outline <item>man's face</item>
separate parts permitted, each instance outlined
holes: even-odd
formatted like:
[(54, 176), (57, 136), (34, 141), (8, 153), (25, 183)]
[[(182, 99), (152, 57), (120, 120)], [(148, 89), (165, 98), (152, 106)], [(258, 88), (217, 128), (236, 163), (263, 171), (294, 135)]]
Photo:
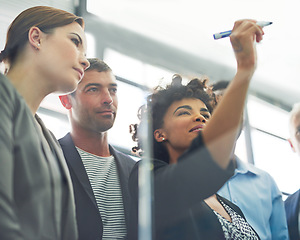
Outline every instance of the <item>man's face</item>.
[(299, 156), (300, 158), (300, 111), (299, 113), (295, 115), (292, 119), (290, 125), (291, 123), (290, 130), (290, 138), (289, 140), (292, 148), (294, 152), (296, 152)]
[(77, 89), (75, 95), (70, 97), (70, 101), (72, 106), (70, 115), (73, 127), (80, 128), (86, 131), (95, 132), (104, 132), (108, 130), (113, 126), (116, 116), (118, 101), (116, 93), (117, 93), (117, 85), (115, 77), (111, 71), (105, 72), (99, 72), (95, 70), (86, 71), (82, 80), (79, 84)]

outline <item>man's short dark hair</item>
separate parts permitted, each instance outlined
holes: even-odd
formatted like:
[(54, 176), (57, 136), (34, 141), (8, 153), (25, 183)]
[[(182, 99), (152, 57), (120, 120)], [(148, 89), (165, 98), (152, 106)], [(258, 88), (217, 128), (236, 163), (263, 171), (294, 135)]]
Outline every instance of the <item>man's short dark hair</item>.
[[(107, 72), (112, 71), (110, 67), (103, 61), (97, 58), (88, 58), (87, 60), (89, 61), (90, 65), (90, 67), (85, 70), (85, 72), (94, 70), (100, 72)], [(76, 93), (76, 89), (74, 92), (70, 93), (71, 96), (74, 97)]]
[(90, 65), (91, 66), (84, 71), (88, 71), (95, 70), (99, 72), (103, 72), (112, 71), (110, 67), (103, 61), (97, 58), (88, 58), (87, 60), (89, 61)]

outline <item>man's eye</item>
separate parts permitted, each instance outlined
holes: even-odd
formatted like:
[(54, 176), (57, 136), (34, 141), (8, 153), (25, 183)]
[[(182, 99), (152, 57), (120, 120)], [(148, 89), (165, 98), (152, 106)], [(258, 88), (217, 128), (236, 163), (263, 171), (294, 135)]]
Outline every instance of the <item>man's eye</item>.
[(99, 89), (95, 88), (90, 88), (86, 91), (89, 92), (95, 92)]
[(109, 90), (112, 92), (113, 93), (117, 93), (117, 88), (113, 88)]

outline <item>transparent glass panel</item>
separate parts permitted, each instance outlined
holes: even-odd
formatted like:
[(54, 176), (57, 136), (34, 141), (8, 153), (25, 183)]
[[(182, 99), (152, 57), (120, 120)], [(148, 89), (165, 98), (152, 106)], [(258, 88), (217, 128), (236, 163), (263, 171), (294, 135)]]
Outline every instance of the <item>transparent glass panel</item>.
[(113, 127), (108, 131), (108, 135), (109, 143), (126, 149), (131, 150), (132, 147), (136, 145), (132, 140), (131, 136), (129, 132), (129, 125), (131, 124), (138, 123), (137, 113), (140, 106), (144, 104), (145, 94), (142, 90), (136, 87), (118, 81), (118, 107), (117, 116)]
[(280, 190), (287, 193), (292, 193), (299, 189), (300, 185), (300, 178), (299, 173), (300, 165), (300, 161), (297, 155), (293, 153), (287, 141), (274, 137), (256, 130), (252, 130), (252, 138), (254, 157), (255, 165), (271, 174), (275, 180)]
[(152, 88), (158, 85), (164, 85), (170, 82), (174, 73), (165, 69), (141, 62), (140, 60), (132, 58), (111, 49), (107, 48), (104, 53), (104, 60), (112, 69), (115, 75), (116, 75), (129, 80)]
[(62, 120), (62, 119), (40, 111), (38, 111), (38, 114), (39, 116), (43, 121), (45, 125), (54, 135), (57, 139), (59, 139), (61, 138), (70, 131), (70, 125), (68, 121), (66, 120)]
[(92, 58), (96, 57), (96, 43), (94, 35), (88, 32), (84, 33), (86, 34), (87, 44), (87, 51), (86, 55), (88, 58)]
[(288, 114), (290, 113), (278, 107), (260, 99), (254, 96), (250, 95), (248, 99), (248, 105), (247, 103), (248, 110), (249, 120), (252, 127), (258, 128), (283, 138), (288, 138), (289, 133), (288, 126)]

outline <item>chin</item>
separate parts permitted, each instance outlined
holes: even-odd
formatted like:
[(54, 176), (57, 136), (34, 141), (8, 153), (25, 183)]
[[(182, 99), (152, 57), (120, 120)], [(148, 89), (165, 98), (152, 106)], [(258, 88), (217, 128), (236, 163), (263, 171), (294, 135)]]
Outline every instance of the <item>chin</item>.
[(112, 128), (113, 126), (113, 122), (112, 124), (104, 123), (98, 123), (97, 131), (100, 132), (105, 132)]
[(61, 88), (59, 92), (61, 93), (68, 94), (75, 91), (78, 85), (78, 84), (77, 80), (76, 83), (74, 80), (74, 82), (67, 84), (66, 84), (63, 86)]

